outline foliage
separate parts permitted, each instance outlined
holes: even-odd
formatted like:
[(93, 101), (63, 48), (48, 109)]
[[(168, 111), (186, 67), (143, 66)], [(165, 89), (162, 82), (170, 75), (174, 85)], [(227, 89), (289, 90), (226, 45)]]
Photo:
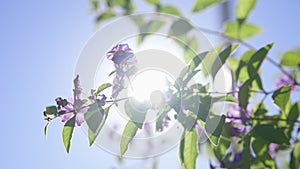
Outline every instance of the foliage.
[[(173, 23), (169, 31), (169, 36), (178, 36), (186, 40), (187, 44), (177, 42), (184, 51), (184, 59), (187, 64), (174, 83), (169, 84), (170, 95), (161, 115), (157, 117), (156, 126), (156, 133), (163, 129), (167, 113), (173, 110), (176, 114), (176, 119), (184, 128), (179, 145), (179, 158), (181, 166), (187, 169), (194, 169), (199, 151), (198, 137), (204, 132), (209, 141), (207, 145), (212, 147), (212, 157), (215, 161), (210, 163), (211, 168), (219, 167), (224, 168), (278, 168), (276, 161), (281, 159), (276, 158), (277, 151), (290, 150), (290, 168), (295, 169), (300, 168), (300, 141), (298, 136), (300, 131), (299, 124), (300, 101), (290, 99), (299, 87), (300, 53), (297, 51), (288, 51), (283, 54), (279, 63), (268, 56), (274, 43), (267, 44), (258, 49), (249, 44), (245, 40), (253, 37), (262, 31), (261, 27), (247, 22), (256, 4), (256, 0), (238, 0), (235, 10), (236, 20), (225, 23), (223, 32), (211, 31), (206, 32), (225, 38), (228, 43), (211, 51), (195, 54), (189, 51), (189, 47), (197, 49), (199, 45), (196, 39), (186, 36), (192, 28), (191, 24), (182, 20), (178, 20)], [(93, 89), (87, 101), (80, 98), (81, 89), (78, 75), (74, 80), (74, 100), (57, 98), (56, 105), (45, 107), (44, 116), (47, 123), (43, 131), (46, 136), (48, 126), (51, 121), (58, 117), (65, 123), (62, 134), (63, 143), (68, 153), (69, 153), (74, 128), (81, 125), (84, 120), (87, 124), (88, 128), (89, 145), (92, 146), (106, 121), (111, 106), (118, 104), (121, 100), (116, 99), (120, 91), (125, 88), (123, 84), (125, 77), (130, 77), (136, 65), (132, 64), (135, 59), (134, 54), (127, 44), (117, 44), (107, 55), (109, 59), (113, 61), (115, 69), (109, 76), (114, 75), (114, 83), (103, 83), (97, 89)], [(142, 103), (130, 98), (125, 98), (125, 110), (129, 120), (124, 128), (120, 144), (120, 157), (124, 156), (137, 132), (143, 129), (145, 117), (139, 111), (146, 112), (151, 108), (148, 103)], [(234, 80), (234, 91), (223, 93), (209, 91), (209, 84), (203, 84), (197, 83), (189, 86), (191, 80), (201, 71), (202, 63), (206, 64), (209, 58), (210, 62), (203, 73), (214, 78), (222, 67), (227, 63), (233, 72)], [(136, 7), (132, 0), (100, 0), (90, 0), (93, 10), (97, 13), (96, 20), (98, 24), (107, 19), (132, 13)], [(266, 60), (281, 71), (282, 75), (276, 82), (276, 88), (271, 89), (262, 83), (261, 68)], [(148, 4), (154, 7), (155, 11), (182, 16), (182, 12), (175, 6), (163, 4), (160, 0), (145, 0)], [(135, 20), (141, 32), (155, 32), (163, 26), (163, 22), (154, 20), (146, 21)], [(196, 0), (191, 11), (195, 13), (222, 2), (219, 0)], [(230, 102), (232, 105), (225, 115), (220, 115), (212, 110), (212, 105), (224, 101)], [(233, 57), (233, 53), (239, 45), (249, 48), (237, 57)], [(266, 99), (269, 95), (273, 102), (272, 106), (275, 112), (271, 112), (265, 107)], [(112, 88), (111, 100), (107, 99), (103, 92)], [(139, 40), (140, 45), (148, 35), (142, 35)], [(223, 98), (212, 94), (226, 94)], [(100, 11), (100, 6), (105, 6), (105, 10)], [(131, 106), (136, 106), (140, 108), (138, 111)], [(260, 94), (262, 99), (257, 102)], [(138, 122), (133, 120), (138, 118)]]

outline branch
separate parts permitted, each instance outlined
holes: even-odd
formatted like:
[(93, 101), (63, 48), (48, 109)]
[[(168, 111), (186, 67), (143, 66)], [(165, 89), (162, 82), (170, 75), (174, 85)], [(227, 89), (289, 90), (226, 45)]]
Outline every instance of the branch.
[[(227, 39), (238, 43), (248, 48), (249, 49), (254, 50), (258, 50), (255, 47), (248, 43), (240, 39), (235, 38), (227, 35), (225, 33), (208, 29), (200, 27), (198, 27), (198, 29), (209, 34), (222, 37)], [(266, 58), (273, 66), (277, 67), (280, 71), (288, 76), (294, 81), (294, 85), (296, 85), (300, 86), (300, 83), (296, 81), (296, 79), (292, 77), (293, 76), (288, 73), (280, 64), (276, 63), (276, 61), (271, 58), (267, 56)]]
[(300, 125), (300, 121), (292, 119), (275, 118), (269, 117), (248, 117), (250, 118), (244, 117), (237, 117), (225, 116), (226, 118), (231, 119), (245, 120), (245, 121), (249, 120), (254, 121), (252, 120), (261, 121), (283, 121), (293, 123), (299, 123)]

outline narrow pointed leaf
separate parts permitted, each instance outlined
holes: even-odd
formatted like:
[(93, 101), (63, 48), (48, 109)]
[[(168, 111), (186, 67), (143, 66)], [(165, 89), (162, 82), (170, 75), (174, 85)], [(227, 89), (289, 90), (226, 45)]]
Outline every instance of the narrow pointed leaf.
[(187, 131), (184, 131), (182, 135), (182, 136), (179, 146), (179, 152), (178, 156), (179, 154), (180, 165), (183, 166), (184, 166), (184, 152), (185, 138), (185, 132)]
[(256, 0), (239, 0), (236, 6), (236, 16), (239, 22), (244, 22), (254, 7), (256, 2)]
[(205, 9), (215, 4), (222, 2), (221, 0), (196, 0), (196, 2), (195, 2), (193, 7), (192, 12), (197, 12)]
[(46, 138), (47, 134), (47, 131), (49, 123), (47, 123), (44, 128), (44, 135)]
[(248, 80), (241, 86), (239, 91), (238, 94), (239, 102), (239, 106), (243, 108), (245, 111), (247, 108), (247, 106), (249, 102), (250, 94), (250, 90), (252, 82), (252, 80), (250, 79)]
[(89, 146), (91, 146), (92, 145), (99, 134), (106, 120), (108, 113), (110, 107), (103, 109), (100, 107), (95, 103), (96, 104), (91, 105), (87, 112), (86, 112), (84, 117), (86, 122), (88, 126), (88, 132), (89, 142)]
[(187, 131), (184, 140), (184, 153), (183, 151), (184, 159), (184, 165), (185, 169), (195, 169), (196, 163), (196, 159), (198, 155), (197, 140), (198, 139), (197, 132), (195, 128), (194, 127), (191, 131)]
[(53, 115), (58, 113), (57, 108), (56, 106), (49, 106), (47, 107), (46, 108), (46, 109), (44, 113), (47, 115)]
[(291, 156), (290, 169), (299, 169), (300, 167), (300, 142), (297, 142), (294, 147), (292, 151)]
[(66, 149), (67, 153), (69, 153), (71, 142), (72, 137), (75, 124), (75, 120), (76, 116), (73, 116), (71, 119), (66, 122), (63, 128), (62, 136), (65, 149)]
[(251, 140), (251, 136), (249, 135), (248, 134), (244, 140), (242, 154), (243, 154), (242, 163), (244, 169), (250, 169), (251, 163), (251, 153), (250, 148)]
[(234, 22), (227, 22), (224, 29), (225, 34), (230, 37), (237, 39), (248, 39), (252, 37), (261, 33), (262, 31), (262, 30), (259, 26), (249, 23), (245, 23), (241, 25), (238, 24), (240, 23)]
[(193, 30), (193, 27), (188, 21), (181, 19), (177, 20), (171, 25), (171, 27), (169, 33), (170, 36), (177, 36), (175, 37), (187, 34), (192, 28)]
[(189, 65), (189, 70), (192, 71), (196, 69), (201, 63), (206, 56), (207, 56), (209, 52), (205, 52), (201, 53), (197, 55), (194, 57), (193, 58), (190, 62)]
[(101, 85), (100, 85), (97, 90), (96, 93), (98, 94), (104, 90), (112, 86), (113, 85), (109, 83), (105, 83)]
[(221, 116), (217, 116), (210, 118), (206, 120), (205, 129), (207, 133), (208, 137), (210, 140), (214, 145), (218, 145), (218, 143), (220, 138), (221, 132), (222, 134), (223, 127), (225, 123), (225, 116), (223, 115)]
[(122, 135), (120, 146), (120, 156), (122, 157), (124, 155), (128, 148), (128, 146), (131, 141), (136, 134), (136, 133), (138, 129), (138, 128), (134, 122), (130, 121), (128, 121), (127, 125), (126, 125)]
[(291, 51), (289, 51), (285, 53), (282, 58), (280, 64), (286, 66), (299, 66), (300, 62), (300, 57), (299, 53)]
[(237, 44), (236, 44), (228, 46), (226, 49), (225, 49), (217, 56), (220, 56), (216, 58), (212, 66), (211, 73), (212, 77), (214, 78), (219, 70), (220, 70), (223, 65), (226, 61), (227, 59), (230, 55), (238, 46)]
[(174, 6), (170, 5), (165, 5), (167, 6), (164, 6), (158, 9), (158, 12), (160, 12), (174, 15), (181, 16), (181, 12)]
[(147, 2), (153, 5), (159, 5), (160, 1), (161, 0), (146, 0)]
[(272, 48), (273, 44), (274, 43), (271, 43), (261, 48), (256, 52), (253, 55), (250, 59), (248, 65), (248, 72), (249, 74), (252, 70), (253, 71), (257, 72), (259, 69), (263, 61), (266, 57), (270, 49)]
[(270, 168), (275, 168), (275, 162), (270, 155), (268, 151), (269, 149), (269, 142), (265, 140), (260, 137), (256, 137), (254, 141), (252, 143), (252, 147), (257, 159), (263, 163), (265, 167)]
[(284, 86), (274, 92), (272, 96), (274, 103), (279, 107), (281, 111), (286, 112), (286, 108), (288, 101), (289, 103), (290, 97), (291, 86)]
[(254, 136), (258, 136), (269, 142), (270, 142), (278, 144), (289, 144), (289, 140), (288, 138), (282, 129), (277, 127), (276, 125), (270, 124), (261, 124), (263, 125), (258, 125), (253, 128), (254, 134)]

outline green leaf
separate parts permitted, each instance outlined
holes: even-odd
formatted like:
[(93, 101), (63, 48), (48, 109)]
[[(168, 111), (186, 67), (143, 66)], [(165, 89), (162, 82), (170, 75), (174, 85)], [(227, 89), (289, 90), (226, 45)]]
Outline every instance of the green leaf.
[(193, 36), (190, 40), (188, 40), (185, 46), (184, 51), (184, 57), (185, 63), (189, 63), (193, 58), (196, 54), (196, 53), (198, 50), (199, 46), (197, 38)]
[(279, 128), (275, 125), (271, 124), (261, 124), (263, 125), (258, 125), (253, 128), (254, 134), (254, 136), (258, 136), (269, 142), (275, 143), (278, 144), (289, 144), (289, 140), (287, 136), (285, 134), (283, 130)]
[(116, 16), (112, 11), (108, 10), (108, 11), (101, 13), (96, 19), (96, 24), (99, 24), (103, 21), (114, 17), (115, 16)]
[(193, 58), (190, 62), (189, 65), (189, 69), (190, 71), (194, 71), (196, 67), (197, 68), (203, 60), (208, 54), (210, 52), (204, 52), (202, 53), (201, 53), (197, 55), (194, 57)]
[(247, 39), (253, 37), (253, 36), (258, 34), (262, 32), (262, 29), (259, 27), (255, 25), (249, 23), (245, 23), (241, 25), (240, 25), (236, 22), (227, 22), (227, 24), (225, 26), (225, 34), (230, 37), (237, 39)]
[(46, 138), (47, 133), (47, 129), (48, 129), (49, 122), (45, 125), (44, 130), (44, 135)]
[(213, 151), (216, 157), (219, 161), (222, 161), (227, 153), (227, 151), (231, 144), (232, 139), (231, 141), (232, 132), (231, 134), (232, 127), (230, 123), (225, 123), (223, 129), (218, 146), (213, 147)]
[(272, 96), (274, 103), (279, 107), (281, 111), (286, 112), (286, 108), (288, 101), (289, 103), (290, 97), (290, 92), (292, 87), (290, 86), (284, 86), (274, 92)]
[(110, 76), (114, 74), (115, 72), (116, 74), (116, 70), (111, 71), (113, 72), (109, 72), (111, 73), (107, 76)]
[(132, 0), (106, 0), (107, 6), (111, 8), (116, 7), (114, 6), (119, 6), (123, 8), (125, 10), (126, 14), (130, 14), (127, 12), (131, 12), (132, 9), (134, 9), (134, 3), (133, 5)]
[(75, 124), (75, 120), (76, 116), (74, 115), (73, 117), (66, 122), (63, 128), (62, 136), (65, 149), (66, 149), (67, 153), (69, 153), (71, 142), (71, 140)]
[(200, 70), (196, 70), (188, 73), (186, 78), (183, 80), (181, 85), (182, 87), (186, 87), (186, 86), (191, 79), (199, 72), (200, 72)]
[(196, 159), (198, 155), (197, 147), (198, 141), (197, 142), (198, 137), (197, 132), (195, 128), (194, 128), (190, 131), (186, 131), (185, 137), (184, 140), (184, 150), (183, 154), (184, 158), (184, 165), (185, 169), (195, 169), (196, 163)]
[(257, 108), (254, 113), (254, 116), (265, 116), (265, 114), (269, 111), (264, 107), (266, 106), (262, 103), (259, 103), (257, 106)]
[(261, 48), (256, 52), (254, 54), (250, 59), (249, 61), (248, 68), (248, 73), (252, 73), (250, 72), (255, 71), (257, 72), (261, 65), (263, 61), (266, 57), (270, 49), (272, 48), (273, 44), (274, 43), (271, 43)]
[(182, 19), (179, 19), (175, 21), (174, 22), (171, 26), (170, 30), (169, 31), (169, 35), (172, 36), (177, 36), (186, 35), (192, 28), (193, 30), (193, 26), (187, 21)]
[(265, 140), (260, 137), (256, 137), (254, 141), (252, 143), (252, 147), (257, 159), (263, 163), (265, 167), (267, 167), (271, 169), (275, 169), (276, 167), (275, 161), (273, 160), (268, 151), (269, 151), (269, 142)]
[(294, 147), (291, 154), (290, 169), (299, 169), (300, 167), (300, 142), (297, 142)]
[(143, 125), (145, 118), (147, 112), (150, 107), (150, 105), (146, 102), (140, 102), (134, 99), (129, 99), (125, 101), (125, 111), (126, 113), (133, 122), (134, 120), (135, 125), (139, 128), (141, 129)]
[(165, 5), (167, 6), (164, 6), (160, 8), (159, 7), (157, 12), (160, 12), (174, 15), (181, 16), (181, 12), (174, 6), (170, 5)]
[(181, 137), (181, 140), (179, 144), (179, 152), (178, 156), (179, 154), (180, 165), (183, 166), (184, 166), (184, 152), (185, 138), (185, 132), (187, 131), (184, 131)]
[(235, 97), (228, 95), (224, 96), (214, 97), (212, 102), (215, 103), (213, 102), (224, 101), (229, 102), (238, 103), (237, 99)]
[(99, 1), (97, 0), (89, 0), (90, 4), (92, 5), (94, 9), (98, 9), (99, 3)]
[(251, 135), (246, 135), (244, 139), (242, 154), (243, 154), (242, 163), (242, 165), (244, 169), (250, 169), (252, 156), (251, 155), (250, 147), (251, 143)]
[(96, 104), (92, 104), (84, 116), (86, 122), (88, 126), (88, 132), (89, 142), (89, 146), (91, 146), (92, 145), (99, 134), (106, 120), (109, 110), (110, 107), (103, 109), (95, 103)]
[[(233, 72), (237, 72), (239, 66), (240, 60), (241, 59), (229, 57), (227, 60), (228, 63), (230, 68), (232, 71)], [(238, 76), (234, 76), (234, 80), (236, 83), (237, 79)]]
[(154, 33), (158, 31), (165, 23), (164, 21), (158, 20), (152, 20), (150, 21), (146, 24), (147, 28), (146, 27), (147, 31), (147, 32)]
[(240, 90), (238, 92), (239, 106), (243, 108), (245, 111), (247, 108), (247, 104), (248, 106), (250, 95), (250, 90), (252, 82), (252, 80), (250, 79), (245, 82), (243, 84), (240, 88)]
[(236, 75), (235, 82), (241, 81), (239, 82), (244, 82), (249, 79), (248, 71), (247, 66), (248, 68), (248, 63), (253, 55), (254, 55), (255, 51), (253, 50), (249, 50), (245, 52), (242, 56), (238, 64), (238, 66), (235, 72), (234, 70), (232, 71), (236, 73), (235, 74), (235, 77)]
[(146, 0), (147, 2), (153, 5), (159, 5), (160, 4), (160, 0)]
[[(291, 108), (288, 114), (287, 119), (293, 119), (291, 120), (298, 119), (300, 111), (300, 102), (298, 102), (294, 104)], [(295, 123), (286, 122), (285, 126), (286, 125), (288, 126), (287, 130), (287, 134), (290, 139), (292, 137), (292, 133), (295, 125)]]
[(246, 19), (254, 7), (256, 2), (256, 0), (239, 0), (237, 3), (236, 8), (236, 12), (235, 10), (237, 19), (240, 23), (243, 23)]
[(97, 90), (96, 93), (98, 94), (104, 90), (112, 86), (113, 85), (109, 83), (105, 83), (101, 85), (100, 85)]
[(247, 67), (247, 69), (248, 77), (253, 80), (253, 87), (254, 89), (254, 86), (259, 88), (260, 89), (264, 90), (263, 87), (261, 79), (259, 73), (259, 69), (263, 61), (266, 57), (270, 49), (272, 48), (273, 44), (274, 43), (271, 43), (261, 48), (251, 56), (247, 64), (247, 62), (246, 61)]
[(207, 8), (208, 7), (209, 7), (214, 4), (216, 4), (222, 2), (221, 0), (196, 0), (196, 1), (193, 7), (192, 12), (197, 12)]
[(281, 60), (280, 64), (286, 66), (299, 66), (300, 62), (300, 57), (299, 53), (290, 51), (289, 51), (285, 53), (284, 54)]
[(171, 107), (169, 106), (165, 106), (162, 112), (161, 114), (160, 112), (160, 114), (156, 121), (156, 131), (160, 131), (158, 130), (163, 128), (163, 121), (166, 116), (166, 115), (171, 109)]
[(49, 106), (47, 107), (46, 108), (46, 109), (44, 113), (48, 115), (53, 115), (58, 113), (57, 108), (56, 106)]
[(199, 99), (195, 99), (191, 101), (196, 102), (193, 104), (197, 105), (199, 104), (199, 107), (196, 106), (196, 107), (198, 110), (197, 119), (199, 119), (203, 121), (204, 123), (208, 118), (209, 113), (212, 103), (212, 97), (208, 95), (200, 98), (200, 102), (201, 103), (196, 103), (199, 102)]
[(235, 45), (230, 45), (219, 54), (219, 57), (216, 58), (212, 66), (211, 73), (212, 77), (214, 78), (219, 70), (220, 70), (223, 65), (226, 61), (227, 59), (230, 55), (238, 46), (237, 44), (233, 44)]
[(147, 22), (144, 22), (144, 21), (137, 18), (135, 18), (133, 19), (136, 24), (136, 26), (138, 26), (140, 34), (138, 37), (138, 43), (139, 45), (143, 42), (146, 37), (152, 34), (157, 32), (165, 23), (164, 21), (158, 19), (154, 19)]
[(225, 125), (225, 116), (223, 115), (221, 116), (216, 116), (209, 118), (206, 120), (205, 129), (208, 135), (209, 140), (215, 145), (219, 145), (218, 144), (223, 128), (224, 123)]
[(138, 128), (134, 122), (130, 121), (128, 121), (128, 123), (126, 125), (122, 135), (120, 146), (120, 156), (122, 157), (124, 155), (128, 148), (128, 146), (134, 136), (135, 136), (138, 129)]
[(298, 119), (298, 117), (300, 113), (300, 102), (298, 102), (294, 104), (288, 114), (288, 117), (286, 118), (291, 119)]

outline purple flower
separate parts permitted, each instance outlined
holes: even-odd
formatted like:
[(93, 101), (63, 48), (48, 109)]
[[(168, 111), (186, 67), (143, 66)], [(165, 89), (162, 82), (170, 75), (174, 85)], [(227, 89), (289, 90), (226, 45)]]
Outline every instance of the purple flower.
[(276, 157), (276, 151), (278, 147), (278, 144), (272, 143), (270, 143), (268, 148), (268, 152), (273, 159)]
[(112, 50), (107, 53), (107, 57), (108, 59), (113, 61), (116, 69), (116, 73), (115, 77), (113, 81), (114, 86), (113, 87), (112, 94), (112, 98), (116, 98), (121, 90), (124, 88), (124, 78), (125, 74), (127, 76), (131, 75), (133, 68), (135, 68), (135, 64), (137, 63), (136, 57), (134, 55), (133, 51), (129, 48), (128, 44), (118, 44), (112, 48)]
[(133, 51), (129, 48), (128, 44), (119, 44), (115, 46), (106, 54), (108, 59), (113, 61), (114, 63), (118, 65), (125, 61), (129, 58), (133, 57)]
[(246, 124), (247, 122), (248, 121), (241, 118), (248, 118), (250, 117), (252, 113), (250, 109), (244, 110), (240, 107), (239, 106), (238, 104), (233, 104), (227, 112), (227, 117), (226, 122), (233, 122), (235, 124)]
[(80, 85), (79, 76), (80, 75), (77, 75), (73, 82), (74, 83), (74, 87), (73, 94), (74, 98), (62, 99), (64, 98), (59, 97), (55, 99), (56, 103), (57, 103), (58, 109), (60, 115), (58, 116), (60, 117), (62, 122), (66, 122), (75, 116), (76, 122), (76, 126), (80, 126), (84, 121), (84, 114), (87, 112), (88, 108), (87, 106), (82, 103), (81, 96), (82, 89)]
[(242, 156), (243, 156), (242, 152), (238, 152), (240, 153), (234, 153), (234, 155), (232, 163), (237, 163), (241, 161), (242, 160)]
[(124, 89), (124, 75), (121, 75), (117, 73), (113, 81), (113, 87), (112, 94), (112, 98), (116, 98), (121, 90)]
[[(248, 121), (242, 118), (250, 118), (252, 113), (251, 110), (247, 108), (246, 111), (237, 104), (233, 104), (228, 111), (227, 114), (226, 122), (229, 123), (231, 122), (232, 123), (231, 128), (232, 126), (231, 132), (232, 130), (232, 136), (238, 136), (239, 134), (243, 134), (247, 132), (247, 131), (244, 125), (247, 124)], [(242, 85), (243, 84), (239, 84), (234, 95), (234, 96), (238, 101), (238, 93), (239, 89)]]
[(225, 169), (227, 169), (227, 165), (231, 166), (232, 165), (236, 166), (235, 167), (235, 169), (242, 169), (244, 168), (240, 165), (242, 165), (241, 163), (243, 156), (242, 152), (233, 152), (233, 158), (227, 161), (223, 161), (222, 159), (220, 168)]
[(296, 89), (296, 86), (294, 81), (295, 80), (291, 79), (291, 77), (285, 74), (284, 75), (280, 77), (277, 79), (276, 78), (275, 85), (277, 89), (278, 89), (284, 86), (292, 86), (291, 92), (292, 91), (293, 93)]
[(203, 135), (204, 132), (202, 128), (198, 123), (197, 121), (195, 125), (195, 126), (197, 133), (199, 137)]
[(96, 98), (97, 102), (100, 106), (104, 106), (106, 102), (105, 102), (107, 98), (104, 94), (99, 94)]
[[(68, 101), (67, 105), (63, 106), (60, 106), (58, 110), (59, 112), (63, 112), (64, 113), (58, 116), (60, 117), (62, 122), (64, 123), (66, 122), (76, 115), (75, 120), (76, 118), (76, 125), (79, 126), (84, 122), (84, 114), (87, 112), (88, 108), (89, 107), (76, 106), (73, 98), (70, 98), (66, 100)], [(61, 99), (62, 101), (62, 98), (57, 98), (54, 100), (58, 100)]]

